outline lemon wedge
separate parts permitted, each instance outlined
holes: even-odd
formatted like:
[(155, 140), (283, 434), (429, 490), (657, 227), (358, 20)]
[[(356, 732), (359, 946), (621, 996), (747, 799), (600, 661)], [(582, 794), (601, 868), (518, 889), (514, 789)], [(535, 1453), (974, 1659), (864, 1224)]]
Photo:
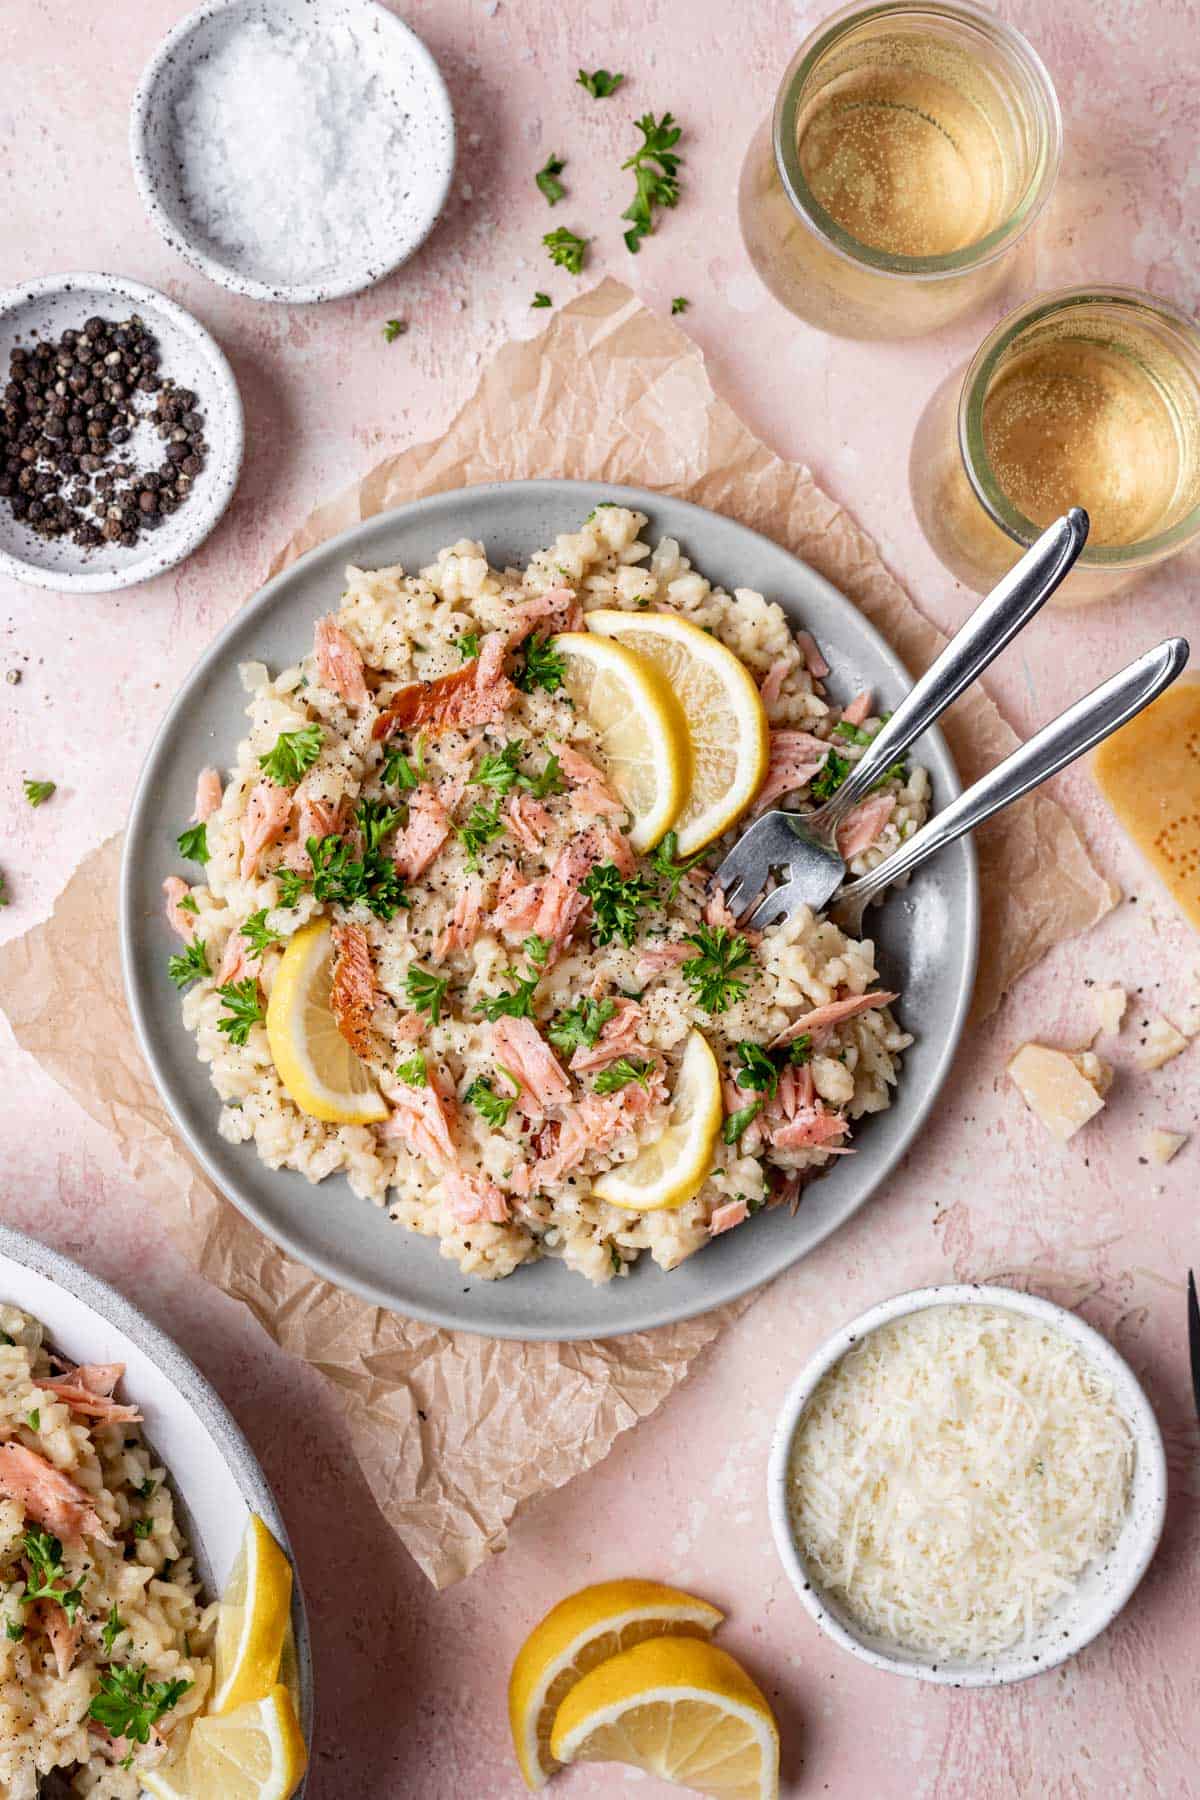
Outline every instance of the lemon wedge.
[(647, 662), (613, 641), (584, 632), (557, 635), (552, 645), (565, 662), (564, 689), (578, 711), (597, 732), (606, 777), (634, 821), (629, 836), (632, 847), (641, 854), (654, 846), (676, 822), (692, 776), (688, 728), (672, 692), (653, 662)]
[(248, 1702), (261, 1700), (279, 1683), (283, 1650), (290, 1617), (292, 1578), (291, 1564), (260, 1517), (252, 1515), (220, 1604), (214, 1651), (214, 1690), (210, 1705), (211, 1713), (226, 1713)]
[(202, 1716), (194, 1721), (185, 1753), (177, 1763), (138, 1775), (145, 1790), (157, 1800), (290, 1800), (303, 1777), (308, 1762), (303, 1737), (291, 1699), (282, 1685), (274, 1687), (266, 1696), (220, 1716)]
[(559, 1706), (551, 1736), (551, 1754), (561, 1763), (609, 1761), (631, 1765), (693, 1791), (724, 1800), (778, 1800), (778, 1730), (767, 1700), (733, 1657), (706, 1641), (679, 1636), (650, 1639), (599, 1664), (582, 1678)]
[(724, 1121), (719, 1064), (703, 1034), (694, 1029), (688, 1037), (675, 1085), (668, 1122), (658, 1140), (644, 1146), (635, 1159), (610, 1169), (595, 1180), (593, 1192), (601, 1199), (630, 1210), (643, 1212), (681, 1205), (698, 1191), (711, 1167), (713, 1154)]
[(652, 1636), (675, 1634), (706, 1637), (722, 1622), (723, 1613), (706, 1602), (674, 1588), (645, 1580), (617, 1580), (586, 1587), (557, 1604), (532, 1631), (514, 1660), (508, 1694), (510, 1724), (520, 1770), (529, 1789), (540, 1789), (559, 1766), (549, 1752), (551, 1729), (560, 1704), (577, 1682), (601, 1661)]
[(333, 948), (329, 921), (320, 919), (297, 932), (290, 941), (277, 970), (266, 1013), (268, 1044), (277, 1070), (291, 1099), (304, 1113), (330, 1124), (361, 1124), (383, 1121), (389, 1111), (364, 1064), (339, 1032), (330, 1006)]
[(768, 723), (755, 680), (735, 654), (706, 632), (675, 614), (600, 609), (587, 614), (588, 630), (625, 647), (660, 670), (686, 719), (691, 749), (691, 782), (682, 807), (674, 822), (680, 855), (692, 854), (727, 830), (747, 807), (765, 777), (768, 752)]

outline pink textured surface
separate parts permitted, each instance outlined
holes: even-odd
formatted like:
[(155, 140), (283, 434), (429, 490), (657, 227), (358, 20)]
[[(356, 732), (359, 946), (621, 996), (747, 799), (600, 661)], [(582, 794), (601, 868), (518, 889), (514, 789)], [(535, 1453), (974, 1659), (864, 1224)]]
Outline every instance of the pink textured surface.
[[(1149, 1077), (1131, 1067), (1136, 1021), (1180, 1003), (1200, 950), (1077, 772), (1062, 785), (1101, 861), (1130, 897), (1100, 929), (1049, 957), (967, 1047), (926, 1139), (860, 1218), (758, 1302), (657, 1417), (626, 1438), (598, 1471), (527, 1511), (505, 1556), (437, 1598), (383, 1527), (354, 1469), (332, 1397), (317, 1376), (285, 1359), (234, 1304), (197, 1284), (101, 1136), (0, 1032), (0, 1158), (4, 1217), (81, 1259), (132, 1295), (194, 1355), (234, 1408), (273, 1478), (298, 1549), (315, 1632), (320, 1724), (312, 1799), (511, 1800), (520, 1790), (507, 1753), (502, 1690), (512, 1652), (540, 1611), (581, 1580), (635, 1572), (688, 1582), (730, 1610), (729, 1636), (779, 1706), (788, 1791), (899, 1797), (1189, 1795), (1199, 1792), (1197, 1429), (1190, 1410), (1184, 1338), (1183, 1271), (1200, 1260), (1199, 1134), (1166, 1172), (1139, 1163), (1141, 1129), (1196, 1127), (1199, 1049)], [(157, 284), (209, 324), (231, 357), (247, 408), (247, 465), (236, 503), (204, 550), (172, 575), (123, 595), (72, 600), (0, 583), (0, 670), (19, 669), (20, 685), (0, 685), (0, 862), (12, 895), (0, 932), (16, 934), (44, 915), (83, 850), (121, 826), (138, 767), (169, 694), (309, 506), (391, 448), (435, 433), (473, 385), (480, 356), (540, 323), (528, 305), (536, 286), (562, 300), (577, 284), (545, 263), (538, 239), (551, 221), (531, 177), (552, 150), (567, 157), (571, 198), (552, 219), (596, 232), (591, 271), (612, 270), (661, 308), (683, 293), (718, 386), (778, 450), (804, 460), (876, 536), (892, 566), (944, 627), (963, 616), (965, 600), (919, 539), (906, 493), (907, 444), (925, 398), (990, 324), (989, 318), (902, 348), (833, 342), (792, 321), (758, 285), (737, 240), (733, 189), (744, 144), (797, 40), (827, 8), (802, 1), (732, 13), (719, 0), (578, 8), (537, 0), (418, 0), (402, 9), (439, 58), (452, 90), (463, 146), (450, 210), (414, 263), (371, 294), (316, 310), (277, 310), (228, 296), (180, 263), (141, 215), (126, 156), (127, 100), (159, 36), (186, 10), (180, 0), (9, 0), (0, 11), (0, 137), (5, 175), (0, 284), (67, 268), (107, 268)], [(797, 1365), (831, 1328), (875, 1299), (919, 1282), (1008, 1274), (1084, 1309), (1142, 1373), (1166, 1431), (1174, 1483), (1166, 1543), (1120, 1623), (1072, 1665), (1017, 1689), (971, 1695), (902, 1685), (843, 1656), (819, 1638), (778, 1569), (768, 1535), (762, 1476), (773, 1416)], [(1195, 16), (1191, 0), (1017, 0), (1005, 9), (1047, 59), (1068, 126), (1065, 171), (1037, 260), (1035, 286), (1103, 278), (1148, 285), (1192, 310), (1200, 297)], [(1027, 731), (1137, 649), (1200, 621), (1194, 559), (1101, 609), (1043, 618), (995, 676), (994, 689), (1016, 727)], [(1087, 977), (1143, 989), (1115, 1055), (1121, 1073), (1105, 1115), (1063, 1150), (1031, 1120), (1002, 1074), (1007, 1055), (1029, 1036), (1075, 1045), (1092, 1033)], [(632, 115), (670, 107), (686, 125), (684, 200), (634, 260), (619, 241)], [(666, 1791), (613, 1770), (582, 1770), (560, 1783), (574, 1797)], [(595, 104), (573, 84), (576, 66), (602, 63), (631, 75), (617, 99)], [(21, 776), (54, 777), (60, 792), (36, 813), (18, 797)], [(409, 320), (409, 334), (389, 348), (379, 328), (390, 315)]]

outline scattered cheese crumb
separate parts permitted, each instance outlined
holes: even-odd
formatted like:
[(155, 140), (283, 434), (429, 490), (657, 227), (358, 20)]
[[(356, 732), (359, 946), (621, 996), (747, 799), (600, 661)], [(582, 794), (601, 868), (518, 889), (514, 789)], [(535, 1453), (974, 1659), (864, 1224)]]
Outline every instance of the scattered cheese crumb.
[(1142, 1141), (1143, 1153), (1149, 1162), (1162, 1166), (1170, 1162), (1187, 1141), (1187, 1134), (1176, 1133), (1163, 1129), (1155, 1128), (1144, 1134)]
[(1096, 988), (1092, 994), (1101, 1034), (1115, 1035), (1119, 1030), (1127, 1007), (1127, 995), (1125, 989), (1118, 985)]
[(1104, 1099), (1112, 1080), (1112, 1069), (1091, 1051), (1074, 1054), (1033, 1043), (1023, 1046), (1009, 1062), (1008, 1072), (1027, 1104), (1059, 1141), (1065, 1143), (1104, 1107)]
[(1142, 1069), (1149, 1070), (1159, 1068), (1179, 1054), (1187, 1047), (1187, 1038), (1164, 1016), (1157, 1016), (1149, 1021), (1144, 1040), (1135, 1058)]

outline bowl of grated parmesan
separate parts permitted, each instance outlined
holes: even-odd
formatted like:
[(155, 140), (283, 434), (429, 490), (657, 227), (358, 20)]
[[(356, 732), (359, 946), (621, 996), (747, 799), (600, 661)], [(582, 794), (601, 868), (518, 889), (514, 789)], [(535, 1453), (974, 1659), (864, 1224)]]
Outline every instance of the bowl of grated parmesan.
[(1157, 1549), (1165, 1514), (1168, 1477), (1161, 1434), (1149, 1401), (1131, 1368), (1100, 1334), (1072, 1313), (1037, 1296), (1002, 1287), (957, 1285), (914, 1290), (873, 1307), (829, 1339), (802, 1370), (783, 1407), (769, 1462), (769, 1500), (773, 1532), (784, 1565), (808, 1612), (835, 1642), (880, 1669), (937, 1683), (975, 1687), (1021, 1680), (1062, 1663), (1107, 1628), (1133, 1593)]

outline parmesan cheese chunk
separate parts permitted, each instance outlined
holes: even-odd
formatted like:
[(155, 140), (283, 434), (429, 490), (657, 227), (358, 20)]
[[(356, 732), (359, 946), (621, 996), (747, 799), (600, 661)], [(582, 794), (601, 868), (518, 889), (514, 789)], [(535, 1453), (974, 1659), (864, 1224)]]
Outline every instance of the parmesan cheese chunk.
[(1144, 1039), (1135, 1058), (1143, 1070), (1152, 1070), (1162, 1066), (1186, 1049), (1188, 1040), (1169, 1020), (1162, 1016), (1157, 1016), (1149, 1021)]
[(1104, 1106), (1104, 1095), (1111, 1084), (1112, 1072), (1110, 1067), (1090, 1051), (1072, 1055), (1066, 1052), (1031, 1042), (1022, 1047), (1008, 1064), (1008, 1072), (1027, 1104), (1059, 1141), (1065, 1143)]
[(1159, 1166), (1163, 1166), (1170, 1162), (1187, 1141), (1187, 1135), (1173, 1132), (1156, 1127), (1143, 1135), (1142, 1142), (1142, 1151), (1148, 1161)]
[(1119, 1030), (1127, 1007), (1127, 995), (1125, 989), (1117, 984), (1094, 989), (1093, 999), (1101, 1033), (1114, 1036)]

